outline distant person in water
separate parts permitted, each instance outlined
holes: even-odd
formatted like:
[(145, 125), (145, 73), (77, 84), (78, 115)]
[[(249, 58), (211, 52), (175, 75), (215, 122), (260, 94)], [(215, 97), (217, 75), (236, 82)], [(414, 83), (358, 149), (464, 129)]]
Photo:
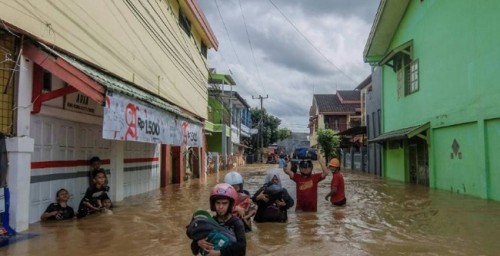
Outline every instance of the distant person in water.
[(47, 207), (45, 211), (41, 216), (41, 221), (50, 220), (61, 220), (72, 219), (75, 215), (73, 208), (68, 205), (68, 201), (70, 197), (69, 193), (66, 189), (62, 188), (56, 192), (56, 203), (52, 203)]
[(337, 206), (344, 206), (346, 203), (345, 191), (344, 186), (344, 179), (342, 174), (340, 171), (340, 161), (336, 158), (332, 158), (328, 166), (331, 171), (333, 175), (330, 187), (330, 192), (325, 196), (325, 200), (330, 200), (331, 204)]

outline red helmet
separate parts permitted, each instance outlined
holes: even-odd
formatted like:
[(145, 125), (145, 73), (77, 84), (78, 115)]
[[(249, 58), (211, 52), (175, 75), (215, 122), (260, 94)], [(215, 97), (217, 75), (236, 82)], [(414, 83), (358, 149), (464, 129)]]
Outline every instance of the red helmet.
[(229, 199), (229, 204), (228, 211), (231, 212), (233, 208), (237, 203), (238, 195), (237, 191), (234, 189), (232, 185), (225, 183), (222, 183), (218, 184), (211, 190), (210, 195), (210, 207), (212, 211), (215, 211), (215, 201), (218, 199)]

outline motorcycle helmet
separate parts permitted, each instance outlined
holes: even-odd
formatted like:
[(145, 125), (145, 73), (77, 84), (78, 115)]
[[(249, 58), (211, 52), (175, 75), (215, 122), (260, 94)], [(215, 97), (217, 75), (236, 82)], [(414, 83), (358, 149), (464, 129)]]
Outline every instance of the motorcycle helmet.
[(225, 183), (221, 183), (216, 185), (212, 189), (210, 193), (210, 207), (212, 211), (216, 211), (215, 205), (215, 201), (219, 199), (229, 199), (229, 203), (228, 212), (231, 212), (234, 206), (237, 204), (238, 194), (234, 188), (229, 184)]
[(232, 172), (227, 173), (224, 178), (224, 182), (231, 185), (237, 185), (240, 187), (240, 191), (243, 191), (243, 177), (239, 173), (235, 171), (230, 171)]

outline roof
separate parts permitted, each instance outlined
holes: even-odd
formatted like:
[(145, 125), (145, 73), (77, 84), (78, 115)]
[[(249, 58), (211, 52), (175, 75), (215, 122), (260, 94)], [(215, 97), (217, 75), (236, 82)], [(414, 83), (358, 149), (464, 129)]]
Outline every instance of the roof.
[(204, 14), (199, 5), (197, 0), (186, 0), (185, 2), (195, 17), (196, 21), (198, 22), (201, 27), (203, 33), (206, 37), (207, 42), (208, 42), (207, 46), (210, 48), (215, 48), (213, 49), (218, 50), (218, 43), (217, 39), (210, 26)]
[(349, 90), (345, 91), (337, 91), (337, 96), (341, 99), (343, 103), (347, 103), (345, 101), (351, 102), (352, 101), (359, 101), (360, 103), (360, 93), (361, 92), (352, 90)]
[(346, 136), (355, 135), (366, 134), (366, 126), (356, 126), (340, 132), (335, 135), (348, 135)]
[(409, 4), (410, 0), (381, 0), (378, 10), (369, 35), (364, 51), (364, 61), (368, 63), (377, 63), (385, 55), (396, 32), (407, 8)]
[[(336, 94), (316, 94), (313, 96), (317, 106), (319, 114), (320, 113), (343, 113), (356, 112), (356, 108), (360, 108), (360, 103), (344, 104), (342, 104), (340, 100), (337, 96)], [(359, 92), (357, 92), (358, 94), (359, 96)]]
[(359, 90), (360, 90), (367, 86), (371, 84), (372, 79), (372, 75), (371, 74), (363, 81), (354, 89)]
[(63, 59), (74, 67), (82, 72), (104, 87), (108, 90), (115, 91), (142, 101), (159, 108), (160, 109), (168, 111), (200, 124), (201, 122), (193, 117), (184, 113), (181, 109), (156, 95), (143, 90), (128, 82), (122, 80), (102, 70), (92, 67), (73, 57), (57, 51), (49, 47), (42, 43), (38, 42), (44, 49), (52, 55)]
[(230, 75), (224, 74), (220, 74), (214, 73), (209, 75), (209, 83), (215, 84), (232, 85), (236, 85), (235, 81), (233, 79)]
[(384, 133), (375, 138), (368, 141), (370, 143), (382, 143), (386, 141), (403, 140), (411, 138), (426, 130), (430, 128), (430, 123), (425, 123), (425, 124), (413, 126), (392, 131)]

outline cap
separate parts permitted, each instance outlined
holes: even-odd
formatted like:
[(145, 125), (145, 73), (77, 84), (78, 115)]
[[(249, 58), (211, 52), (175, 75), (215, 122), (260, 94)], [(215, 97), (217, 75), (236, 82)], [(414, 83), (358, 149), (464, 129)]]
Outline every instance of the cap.
[(338, 159), (336, 158), (334, 158), (330, 160), (328, 167), (340, 167), (340, 163)]

